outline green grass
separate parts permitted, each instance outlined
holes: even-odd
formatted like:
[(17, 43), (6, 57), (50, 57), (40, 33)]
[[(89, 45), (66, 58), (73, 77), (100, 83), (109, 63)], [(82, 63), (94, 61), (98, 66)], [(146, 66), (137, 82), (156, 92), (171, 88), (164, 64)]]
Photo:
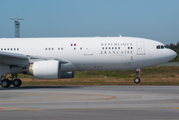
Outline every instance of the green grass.
[(135, 76), (132, 74), (135, 74), (135, 70), (130, 70), (128, 71), (91, 71), (83, 72), (85, 71), (77, 72), (76, 73), (75, 77), (78, 78), (90, 78), (95, 77), (99, 78), (104, 77), (108, 77), (123, 78), (130, 78)]
[[(88, 72), (83, 71), (79, 72), (78, 70), (75, 74), (75, 78), (106, 78), (104, 77), (109, 78), (134, 78), (135, 76), (135, 70), (125, 70), (121, 71), (86, 71)], [(154, 76), (158, 74), (170, 74), (170, 77), (175, 77), (174, 73), (177, 74), (179, 74), (179, 67), (177, 66), (162, 66), (158, 67), (155, 67), (147, 68), (140, 70), (142, 71), (140, 75), (142, 77), (144, 77), (150, 75), (154, 75)], [(33, 76), (30, 75), (18, 74), (18, 78), (29, 78), (33, 79)], [(11, 77), (11, 75), (9, 74), (6, 75), (7, 77)]]
[[(77, 71), (74, 79), (69, 79), (49, 80), (41, 80), (33, 79), (33, 76), (20, 74), (19, 73), (18, 78), (22, 79), (23, 83), (23, 85), (136, 85), (133, 80), (135, 77), (135, 70), (124, 70), (122, 71), (89, 71), (85, 72), (85, 71), (78, 72)], [(141, 78), (141, 83), (137, 85), (179, 85), (179, 66), (162, 66), (158, 67), (154, 67), (142, 69), (142, 71), (139, 77)], [(10, 77), (10, 74), (7, 74), (8, 77)]]
[[(121, 71), (88, 71), (85, 73), (84, 71), (80, 72), (76, 72), (76, 78), (89, 78), (96, 77), (98, 78), (103, 77), (107, 77), (122, 78), (131, 78), (135, 77), (135, 70), (125, 70)], [(175, 66), (162, 66), (160, 67), (155, 67), (147, 68), (140, 70), (142, 71), (140, 75), (142, 77), (144, 77), (150, 75), (165, 74), (171, 74), (171, 77), (175, 77), (176, 76), (172, 73), (179, 74), (179, 67)]]

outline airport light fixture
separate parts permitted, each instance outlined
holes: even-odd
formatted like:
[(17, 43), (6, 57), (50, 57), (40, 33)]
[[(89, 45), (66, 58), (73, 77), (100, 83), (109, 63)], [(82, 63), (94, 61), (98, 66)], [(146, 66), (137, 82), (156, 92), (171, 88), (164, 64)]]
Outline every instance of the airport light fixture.
[(24, 18), (12, 18), (9, 20), (15, 20), (15, 38), (19, 38), (20, 36), (20, 22), (17, 21), (20, 20), (24, 20)]

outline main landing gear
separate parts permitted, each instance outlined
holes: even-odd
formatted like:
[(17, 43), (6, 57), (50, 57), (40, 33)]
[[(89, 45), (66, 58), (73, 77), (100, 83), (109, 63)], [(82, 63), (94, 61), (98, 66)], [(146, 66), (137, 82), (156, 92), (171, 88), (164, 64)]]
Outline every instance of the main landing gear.
[(136, 84), (140, 83), (140, 78), (138, 77), (140, 72), (142, 71), (140, 69), (136, 69), (136, 79), (135, 77), (134, 81)]
[(13, 80), (14, 75), (11, 75), (11, 80), (7, 79), (3, 79), (1, 82), (1, 86), (4, 88), (9, 88), (12, 83), (14, 87), (20, 87), (22, 83), (22, 81), (21, 80), (16, 78), (16, 79)]

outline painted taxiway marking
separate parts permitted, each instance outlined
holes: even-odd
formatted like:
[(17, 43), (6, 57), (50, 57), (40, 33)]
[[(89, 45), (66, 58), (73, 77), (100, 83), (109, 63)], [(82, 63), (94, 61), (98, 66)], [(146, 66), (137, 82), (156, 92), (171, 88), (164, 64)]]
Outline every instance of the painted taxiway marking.
[(5, 107), (0, 107), (0, 110), (6, 110)]
[(147, 108), (149, 107), (145, 108), (86, 108), (82, 109), (84, 108), (76, 109), (71, 108), (73, 109), (36, 109), (22, 108), (14, 108), (4, 107), (0, 107), (0, 112), (5, 112), (12, 111), (10, 112), (15, 111), (13, 112), (18, 111), (67, 111), (82, 110), (130, 110), (145, 109), (179, 109), (179, 106), (178, 108), (164, 107), (155, 107)]
[[(75, 97), (79, 99), (90, 100), (105, 100), (114, 99), (118, 97), (108, 95), (104, 95), (92, 94), (76, 94), (62, 93), (46, 93), (42, 94), (35, 94), (23, 95), (19, 95), (19, 97), (23, 97), (34, 96), (42, 96), (47, 97), (42, 100), (53, 100), (55, 97), (55, 100), (65, 98), (65, 97), (67, 98), (71, 97)], [(91, 97), (97, 97), (95, 98), (90, 98)], [(87, 98), (86, 99), (85, 97), (89, 97)], [(53, 95), (58, 95), (56, 96)], [(81, 98), (82, 97), (83, 97), (85, 98)]]
[(38, 98), (35, 98), (31, 101), (6, 101), (4, 100), (0, 101), (0, 103), (37, 103), (42, 101), (40, 100), (49, 101), (53, 101), (58, 102), (64, 100), (108, 100), (118, 98), (115, 96), (106, 95), (92, 94), (79, 94), (63, 93), (44, 93), (30, 94), (32, 93), (28, 94), (22, 93), (26, 95), (19, 95), (17, 96), (22, 97), (21, 100), (23, 100), (23, 97), (31, 97), (33, 98), (33, 96), (41, 96), (41, 98), (37, 97)]
[(63, 95), (67, 93), (44, 93), (42, 94), (33, 94), (23, 95), (19, 95), (19, 97), (32, 96), (38, 96), (51, 95)]
[(43, 111), (43, 109), (36, 109), (22, 108), (14, 108), (4, 107), (0, 107), (0, 112), (3, 111), (11, 111), (15, 110), (26, 111)]
[(35, 102), (39, 102), (37, 101), (0, 101), (0, 103), (26, 103)]

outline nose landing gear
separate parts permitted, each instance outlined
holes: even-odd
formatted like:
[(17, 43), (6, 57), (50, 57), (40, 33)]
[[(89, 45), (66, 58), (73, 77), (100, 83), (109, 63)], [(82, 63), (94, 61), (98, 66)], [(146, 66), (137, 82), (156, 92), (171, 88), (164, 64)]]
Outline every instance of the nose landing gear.
[(136, 84), (140, 83), (140, 78), (138, 77), (140, 72), (142, 71), (140, 69), (136, 69), (136, 79), (135, 77), (134, 81)]

